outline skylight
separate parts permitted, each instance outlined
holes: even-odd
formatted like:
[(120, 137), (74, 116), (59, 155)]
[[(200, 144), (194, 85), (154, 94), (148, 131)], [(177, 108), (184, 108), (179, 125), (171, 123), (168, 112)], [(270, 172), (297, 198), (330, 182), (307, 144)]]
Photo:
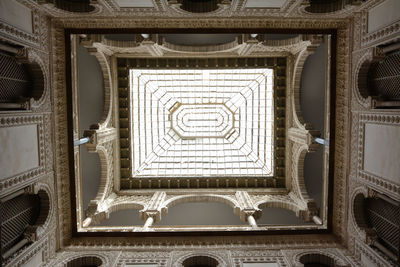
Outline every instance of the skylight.
[(130, 117), (132, 177), (218, 177), (273, 176), (273, 123), (274, 119), (273, 108), (273, 69), (258, 68), (252, 69), (162, 70), (130, 69)]

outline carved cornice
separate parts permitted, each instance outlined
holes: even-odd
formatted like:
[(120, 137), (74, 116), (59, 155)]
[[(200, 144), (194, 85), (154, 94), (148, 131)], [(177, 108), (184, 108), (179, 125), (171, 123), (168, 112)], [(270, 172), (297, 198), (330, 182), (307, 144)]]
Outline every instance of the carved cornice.
[(123, 55), (127, 57), (205, 57), (217, 57), (258, 56), (256, 57), (286, 56), (290, 54), (295, 54), (309, 46), (315, 38), (307, 35), (300, 35), (296, 37), (283, 40), (269, 40), (250, 38), (244, 33), (231, 42), (217, 45), (203, 45), (199, 46), (191, 45), (179, 45), (170, 43), (156, 34), (152, 34), (148, 39), (144, 39), (139, 35), (134, 35), (134, 40), (130, 41), (118, 41), (106, 39), (104, 35), (88, 35), (83, 42), (87, 47), (95, 47), (99, 50), (108, 55), (116, 54), (120, 56)]
[[(193, 20), (187, 19), (162, 19), (142, 20), (129, 18), (125, 19), (116, 19), (111, 23), (107, 20), (88, 18), (82, 18), (79, 22), (71, 19), (67, 19), (57, 20), (54, 25), (69, 27), (80, 28), (90, 27), (96, 25), (97, 28), (106, 27), (110, 28), (125, 27), (142, 27), (173, 28), (185, 26), (191, 28), (205, 27), (220, 28), (284, 28), (316, 28), (325, 29), (341, 27), (347, 27), (340, 19), (326, 20), (323, 21), (307, 19), (303, 20), (283, 19), (271, 20), (249, 19), (238, 20), (226, 19), (210, 19), (206, 20), (200, 19)], [(55, 111), (56, 123), (56, 143), (57, 161), (56, 165), (57, 171), (57, 179), (61, 181), (59, 189), (59, 194), (63, 200), (61, 206), (61, 211), (63, 214), (60, 218), (60, 223), (64, 239), (60, 241), (65, 245), (65, 240), (68, 240), (70, 235), (69, 222), (69, 193), (67, 190), (69, 182), (64, 179), (68, 177), (68, 168), (65, 163), (66, 161), (66, 135), (62, 134), (66, 132), (65, 101), (65, 93), (63, 85), (64, 69), (64, 40), (62, 28), (53, 28), (54, 58), (54, 80), (53, 87), (55, 90), (54, 102), (58, 104)], [(341, 34), (339, 30), (339, 41), (338, 58), (346, 56), (346, 50), (341, 50), (340, 46), (346, 48), (346, 33)], [(341, 105), (343, 103), (342, 96), (342, 91), (345, 87), (339, 84), (337, 99)], [(346, 80), (346, 70), (339, 68), (338, 79)], [(344, 191), (337, 190), (337, 194), (339, 203), (344, 200)], [(341, 151), (342, 150), (344, 139), (339, 138), (336, 143)], [(340, 185), (342, 176), (338, 176), (335, 178)], [(346, 113), (341, 110), (343, 114), (338, 114), (339, 121)], [(335, 227), (339, 227), (343, 219), (339, 219)], [(346, 125), (341, 125), (341, 130), (346, 131)]]

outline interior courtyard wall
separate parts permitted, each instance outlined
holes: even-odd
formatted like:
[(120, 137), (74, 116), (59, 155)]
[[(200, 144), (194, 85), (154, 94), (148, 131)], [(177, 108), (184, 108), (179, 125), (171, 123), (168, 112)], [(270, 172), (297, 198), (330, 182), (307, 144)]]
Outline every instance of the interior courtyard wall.
[[(392, 1), (386, 1), (367, 11), (356, 13), (353, 19), (354, 25), (352, 51), (352, 76), (351, 119), (350, 171), (348, 175), (350, 196), (354, 196), (361, 191), (367, 197), (373, 189), (399, 202), (400, 190), (399, 192), (400, 181), (399, 172), (391, 175), (395, 163), (398, 159), (391, 149), (386, 146), (386, 142), (390, 143), (392, 148), (399, 145), (398, 137), (400, 114), (399, 109), (373, 109), (371, 97), (366, 98), (360, 97), (359, 78), (362, 62), (373, 59), (379, 46), (397, 42), (399, 38), (399, 22), (398, 17), (390, 15), (390, 8), (399, 3)], [(350, 198), (348, 204), (349, 217), (348, 222), (348, 229), (349, 237), (347, 241), (348, 248), (364, 266), (386, 266), (384, 255), (371, 248), (371, 239), (366, 239), (365, 232), (359, 230), (356, 224), (354, 211), (351, 207), (355, 200)], [(372, 154), (370, 149), (374, 147), (371, 143), (372, 139), (382, 145)], [(389, 14), (384, 19), (380, 18), (381, 14)], [(380, 135), (377, 136), (375, 130), (379, 128)]]
[[(352, 34), (353, 40), (351, 62), (344, 63), (352, 72), (351, 93), (347, 100), (351, 105), (351, 130), (345, 138), (351, 138), (348, 148), (349, 152), (350, 170), (347, 174), (350, 196), (358, 188), (371, 188), (398, 200), (400, 183), (380, 176), (378, 171), (373, 175), (366, 174), (360, 163), (364, 158), (363, 128), (363, 124), (384, 124), (398, 131), (400, 116), (398, 110), (375, 110), (359, 101), (356, 83), (356, 68), (361, 58), (377, 45), (383, 44), (398, 40), (399, 24), (398, 20), (381, 25), (372, 32), (367, 27), (368, 18), (374, 18), (374, 14), (365, 10), (354, 14)], [(68, 196), (60, 188), (68, 186), (68, 182), (56, 178), (55, 173), (68, 173), (65, 138), (66, 126), (65, 121), (66, 111), (64, 106), (57, 105), (65, 99), (64, 91), (51, 91), (50, 86), (45, 88), (46, 92), (43, 101), (30, 113), (16, 111), (0, 113), (0, 127), (6, 128), (37, 125), (39, 137), (38, 141), (39, 167), (34, 170), (11, 173), (1, 179), (0, 197), (4, 197), (18, 190), (39, 182), (47, 185), (53, 192), (53, 203), (57, 206), (69, 201)], [(63, 76), (57, 70), (62, 70), (62, 66), (50, 65), (50, 59), (56, 64), (63, 65), (63, 50), (51, 50), (50, 44), (55, 40), (63, 42), (63, 33), (58, 27), (50, 29), (50, 19), (39, 6), (29, 1), (20, 1), (32, 10), (32, 32), (29, 23), (19, 24), (22, 20), (26, 22), (26, 9), (22, 8), (12, 19), (2, 14), (0, 40), (10, 43), (23, 46), (34, 53), (45, 63), (47, 79), (52, 79), (51, 89), (55, 90), (63, 84)], [(57, 250), (69, 242), (68, 237), (69, 233), (63, 219), (71, 211), (63, 209), (62, 214), (58, 214), (58, 209), (54, 208), (48, 231), (30, 246), (14, 256), (9, 265), (26, 265), (37, 264), (42, 261), (52, 266), (72, 257), (89, 254), (86, 246), (65, 248), (56, 254)], [(365, 243), (354, 229), (352, 219), (349, 197), (346, 205), (340, 207), (344, 210), (347, 224), (345, 231), (348, 235), (337, 234), (343, 238), (343, 243), (348, 249), (331, 249), (338, 246), (334, 240), (323, 245), (327, 250), (352, 266), (388, 266), (387, 261)], [(281, 262), (287, 266), (294, 266), (296, 257), (302, 249), (276, 251), (263, 246), (253, 248), (249, 251), (229, 250), (232, 256), (231, 260), (240, 266), (241, 259), (260, 260)], [(156, 252), (155, 248), (148, 252), (138, 252), (94, 251), (93, 255), (99, 255), (112, 265), (131, 261), (137, 258), (139, 263), (148, 262), (150, 258), (163, 266), (174, 256), (169, 252)], [(197, 26), (207, 26), (218, 25), (218, 21), (214, 23), (202, 21)], [(53, 134), (53, 120), (60, 128), (57, 136)], [(307, 252), (322, 246), (310, 243), (310, 249), (303, 249)], [(58, 156), (54, 171), (53, 152)], [(62, 231), (61, 238), (56, 240), (57, 232)], [(83, 22), (79, 27), (86, 27), (91, 24)], [(187, 253), (186, 248), (175, 253)], [(56, 69), (51, 76), (50, 72), (51, 67)], [(51, 42), (49, 38), (50, 31), (53, 37)], [(57, 117), (52, 113), (56, 110)], [(56, 138), (57, 146), (53, 145)], [(50, 95), (53, 101), (53, 107), (51, 103)], [(30, 135), (27, 140), (33, 139)], [(392, 142), (398, 142), (398, 138)], [(221, 257), (228, 253), (224, 252)]]

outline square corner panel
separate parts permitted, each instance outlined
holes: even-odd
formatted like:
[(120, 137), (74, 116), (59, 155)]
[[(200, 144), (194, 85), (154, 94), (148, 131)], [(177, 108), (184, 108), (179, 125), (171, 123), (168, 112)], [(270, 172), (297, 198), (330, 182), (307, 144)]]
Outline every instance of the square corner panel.
[(129, 122), (132, 178), (173, 177), (269, 177), (273, 176), (273, 155), (274, 151), (273, 132), (274, 112), (273, 103), (273, 70), (259, 68), (255, 69), (212, 69), (202, 70), (130, 69), (130, 115)]

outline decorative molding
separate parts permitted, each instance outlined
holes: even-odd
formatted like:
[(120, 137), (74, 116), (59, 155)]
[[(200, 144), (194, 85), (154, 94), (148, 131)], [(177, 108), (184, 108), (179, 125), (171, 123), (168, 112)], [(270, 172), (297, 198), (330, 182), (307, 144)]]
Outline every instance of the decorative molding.
[(281, 251), (277, 250), (272, 250), (268, 251), (264, 250), (245, 250), (240, 251), (232, 251), (231, 256), (233, 264), (232, 267), (243, 267), (243, 263), (276, 263), (279, 267), (283, 267), (290, 266)]
[[(363, 225), (361, 226), (357, 223), (360, 222), (365, 221), (365, 218), (360, 218), (360, 217), (365, 215), (361, 211), (357, 210), (356, 212), (355, 207), (356, 196), (361, 195), (365, 198), (366, 198), (370, 196), (370, 190), (363, 186), (355, 189), (352, 194), (349, 203), (350, 222), (357, 234), (359, 239), (365, 243), (368, 244), (372, 244), (374, 240), (375, 241), (377, 237), (375, 231), (371, 229), (368, 228), (368, 225)], [(354, 235), (354, 233), (350, 233), (350, 235)]]
[(300, 258), (305, 255), (310, 254), (318, 254), (326, 256), (335, 260), (335, 266), (346, 267), (350, 267), (350, 264), (345, 260), (343, 259), (345, 258), (343, 254), (337, 249), (322, 249), (324, 250), (318, 249), (319, 250), (313, 249), (308, 249), (308, 250), (301, 252), (297, 251), (293, 251), (293, 252), (297, 252), (293, 257), (294, 266), (296, 267), (300, 267), (304, 266), (304, 264), (300, 262)]
[(0, 115), (0, 127), (9, 127), (27, 125), (32, 124), (37, 126), (38, 133), (39, 165), (38, 167), (28, 170), (24, 172), (11, 177), (6, 177), (0, 181), (0, 195), (3, 196), (13, 191), (20, 189), (36, 181), (41, 176), (45, 174), (46, 170), (46, 165), (51, 163), (46, 161), (46, 154), (45, 152), (47, 144), (51, 140), (45, 139), (46, 132), (51, 130), (45, 126), (45, 117), (49, 115), (37, 113), (35, 114), (26, 113), (22, 113), (18, 114), (14, 113), (10, 114), (5, 113)]
[(123, 251), (120, 255), (116, 264), (117, 267), (124, 267), (129, 264), (157, 264), (158, 266), (159, 267), (163, 267), (170, 266), (170, 262), (171, 252), (167, 251), (153, 251), (149, 252), (145, 251), (131, 252), (127, 251)]
[(51, 30), (52, 36), (52, 52), (53, 52), (51, 61), (53, 78), (52, 82), (54, 111), (54, 132), (55, 170), (57, 185), (58, 206), (59, 212), (58, 224), (59, 230), (59, 246), (62, 247), (68, 244), (71, 237), (72, 230), (71, 225), (71, 202), (69, 188), (69, 175), (74, 170), (69, 170), (68, 139), (67, 114), (67, 103), (65, 85), (65, 49), (64, 28), (56, 28), (53, 26)]
[(228, 251), (221, 250), (213, 251), (201, 251), (195, 250), (197, 251), (191, 251), (173, 252), (171, 256), (171, 263), (172, 261), (171, 267), (184, 267), (183, 262), (187, 259), (192, 257), (201, 256), (209, 257), (215, 259), (218, 263), (217, 267), (229, 267), (231, 263), (230, 260), (230, 255)]
[(400, 21), (397, 21), (387, 26), (381, 28), (373, 32), (369, 33), (368, 30), (368, 12), (366, 11), (362, 12), (361, 24), (361, 32), (362, 36), (361, 41), (361, 47), (368, 47), (372, 46), (381, 45), (392, 41), (399, 40), (400, 38), (398, 34), (400, 31)]
[(101, 259), (102, 263), (101, 267), (102, 266), (115, 266), (118, 257), (120, 253), (121, 252), (116, 252), (112, 251), (108, 252), (104, 251), (98, 251), (100, 252), (95, 251), (91, 252), (92, 251), (88, 251), (82, 252), (81, 250), (78, 254), (76, 251), (67, 250), (67, 251), (60, 252), (56, 260), (51, 262), (48, 266), (62, 267), (67, 265), (67, 263), (75, 259), (83, 257), (95, 257)]
[(391, 267), (392, 265), (383, 257), (376, 251), (374, 250), (368, 245), (356, 240), (355, 244), (355, 248), (354, 257), (357, 261), (361, 262), (361, 266), (363, 264), (362, 259), (364, 257), (367, 259), (377, 267)]
[(292, 73), (293, 77), (290, 84), (291, 85), (290, 96), (291, 102), (290, 102), (293, 112), (293, 121), (292, 125), (300, 129), (305, 129), (303, 130), (311, 129), (311, 126), (309, 124), (305, 124), (305, 121), (302, 116), (301, 111), (300, 96), (301, 80), (303, 68), (306, 61), (311, 54), (313, 54), (323, 41), (323, 38), (320, 36), (311, 37), (307, 37), (310, 38), (309, 45), (303, 47), (303, 49), (298, 52), (295, 56), (293, 71)]
[(368, 112), (359, 114), (358, 137), (358, 142), (357, 172), (357, 176), (359, 181), (367, 186), (372, 188), (389, 196), (398, 201), (400, 200), (400, 185), (389, 181), (384, 178), (368, 172), (364, 170), (363, 164), (364, 160), (364, 145), (365, 123), (374, 123), (384, 125), (389, 125), (400, 126), (400, 116), (398, 113), (382, 112), (375, 112), (377, 113)]
[(39, 53), (32, 49), (28, 49), (28, 64), (36, 64), (40, 67), (43, 77), (43, 84), (44, 88), (40, 99), (35, 100), (31, 97), (30, 104), (32, 111), (40, 112), (41, 111), (51, 111), (50, 90), (49, 68), (49, 64), (48, 55), (46, 54)]
[(333, 207), (335, 207), (332, 214), (333, 220), (332, 224), (333, 228), (333, 233), (342, 241), (346, 240), (347, 235), (346, 230), (347, 215), (346, 211), (347, 195), (347, 167), (349, 163), (349, 149), (350, 122), (349, 117), (350, 93), (348, 89), (350, 86), (349, 68), (350, 62), (349, 58), (350, 52), (350, 28), (339, 28), (337, 34), (336, 77), (336, 87), (335, 132), (335, 147), (333, 193)]
[[(38, 0), (39, 3), (42, 11), (53, 17), (77, 17), (86, 16), (103, 15), (103, 6), (99, 4), (91, 3), (91, 4), (94, 8), (92, 11), (88, 12), (72, 12), (57, 8), (55, 4), (46, 2), (45, 0)], [(93, 2), (95, 1), (90, 1)]]
[[(0, 40), (4, 40), (6, 41), (24, 45), (24, 46), (28, 46), (32, 47), (39, 48), (41, 43), (41, 17), (39, 9), (32, 9), (32, 29), (33, 27), (32, 33), (24, 31), (3, 21), (0, 21)], [(42, 31), (46, 32), (47, 28)]]
[(51, 247), (52, 243), (51, 240), (55, 234), (55, 228), (54, 230), (49, 231), (47, 235), (40, 240), (33, 243), (29, 245), (24, 249), (19, 250), (19, 251), (9, 258), (8, 258), (6, 262), (2, 262), (6, 267), (17, 266), (22, 266), (28, 262), (33, 257), (37, 254), (41, 252), (42, 254), (42, 261), (44, 262), (48, 261), (52, 250), (55, 248)]
[[(336, 146), (338, 150), (336, 164), (338, 168), (336, 172), (340, 172), (345, 163), (341, 163), (346, 159), (340, 153), (347, 153), (342, 149), (345, 145), (346, 140), (344, 135), (347, 131), (347, 120), (343, 117), (347, 116), (347, 104), (345, 100), (347, 96), (345, 92), (347, 77), (346, 61), (340, 61), (348, 55), (348, 48), (349, 44), (348, 39), (347, 23), (339, 19), (320, 20), (316, 19), (267, 19), (269, 20), (251, 18), (237, 19), (156, 19), (146, 20), (130, 18), (117, 18), (111, 22), (108, 20), (92, 18), (82, 18), (78, 21), (68, 18), (55, 20), (52, 28), (53, 38), (53, 74), (54, 78), (53, 87), (55, 91), (54, 96), (54, 100), (57, 104), (55, 108), (56, 150), (57, 157), (56, 168), (60, 201), (60, 216), (61, 244), (67, 244), (71, 236), (69, 203), (70, 203), (68, 174), (69, 172), (67, 162), (67, 150), (65, 104), (64, 69), (65, 64), (64, 59), (64, 33), (62, 27), (83, 28), (81, 29), (94, 27), (99, 28), (107, 27), (108, 28), (128, 27), (141, 28), (177, 28), (181, 27), (190, 28), (249, 28), (253, 29), (278, 28), (305, 28), (324, 29), (341, 28), (338, 32), (338, 75), (337, 102), (339, 105), (337, 112), (338, 125)], [(345, 190), (342, 184), (345, 183), (343, 173), (335, 175), (336, 197), (337, 195), (336, 205), (340, 207), (342, 202), (345, 201)], [(341, 228), (345, 218), (341, 215), (334, 215), (335, 222), (334, 225), (335, 232), (341, 233)], [(342, 213), (341, 208), (333, 210), (336, 213)], [(79, 242), (85, 240), (85, 238), (74, 239)], [(93, 242), (88, 240), (89, 243)]]
[(90, 54), (96, 57), (102, 71), (104, 90), (104, 111), (99, 123), (98, 124), (98, 129), (104, 129), (113, 127), (114, 124), (112, 118), (114, 104), (113, 103), (113, 91), (115, 87), (112, 82), (111, 71), (111, 61), (110, 57), (107, 53), (107, 51), (102, 51), (102, 49), (94, 46), (92, 41), (84, 40), (86, 41), (80, 41), (82, 45), (87, 48)]

